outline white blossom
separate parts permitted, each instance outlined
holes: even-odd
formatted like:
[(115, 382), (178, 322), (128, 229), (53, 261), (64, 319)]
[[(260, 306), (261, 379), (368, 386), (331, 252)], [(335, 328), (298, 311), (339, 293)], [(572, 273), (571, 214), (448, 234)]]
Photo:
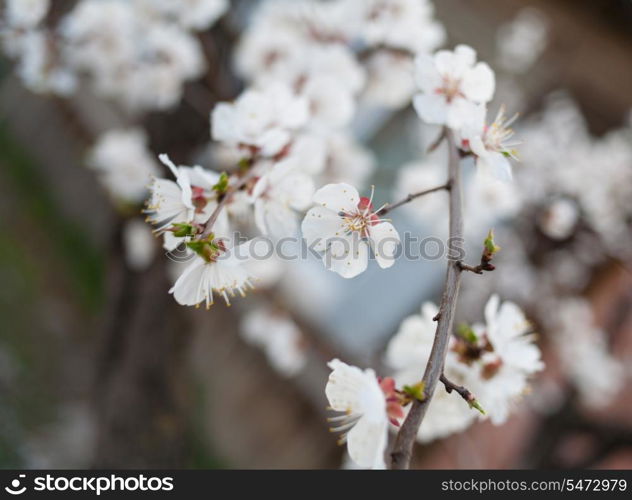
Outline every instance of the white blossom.
[(203, 303), (207, 309), (214, 304), (214, 293), (225, 299), (226, 305), (230, 305), (230, 299), (238, 293), (243, 297), (248, 289), (254, 288), (252, 284), (253, 277), (244, 266), (249, 257), (250, 241), (228, 249), (223, 240), (214, 240), (203, 243), (203, 245), (169, 291), (180, 305), (197, 306)]
[(228, 0), (135, 0), (141, 8), (170, 20), (172, 19), (185, 28), (201, 31), (209, 27), (228, 9), (229, 5)]
[(327, 364), (332, 369), (325, 390), (330, 407), (334, 410), (345, 414), (329, 419), (333, 423), (332, 432), (344, 432), (341, 442), (346, 442), (349, 455), (354, 462), (363, 467), (368, 468), (381, 469), (385, 468), (384, 455), (387, 443), (389, 419), (385, 397), (374, 371), (370, 369), (363, 370), (334, 359)]
[(304, 367), (307, 361), (302, 335), (298, 327), (286, 314), (266, 308), (260, 308), (249, 312), (245, 315), (240, 324), (240, 333), (245, 340), (263, 349), (270, 363), (278, 372), (287, 377), (296, 376)]
[(566, 198), (558, 198), (549, 203), (545, 210), (539, 219), (539, 227), (547, 236), (555, 240), (563, 240), (569, 237), (572, 233), (580, 217), (579, 208), (573, 200)]
[(506, 181), (512, 180), (511, 165), (508, 158), (517, 159), (517, 153), (514, 147), (521, 143), (512, 139), (514, 133), (510, 126), (516, 119), (517, 115), (508, 120), (506, 120), (504, 107), (501, 107), (494, 121), (489, 126), (486, 122), (487, 107), (483, 104), (471, 110), (471, 114), (465, 121), (460, 133), (463, 148), (470, 151), (476, 155), (476, 164), (479, 171)]
[(314, 193), (314, 186), (311, 177), (297, 169), (291, 164), (280, 164), (274, 166), (258, 180), (253, 189), (252, 196), (254, 203), (254, 210), (255, 222), (259, 230), (265, 235), (272, 235), (275, 239), (295, 235), (298, 229), (297, 212), (308, 208)]
[(421, 92), (414, 97), (414, 106), (421, 119), (428, 123), (446, 125), (453, 129), (459, 129), (476, 109), (477, 105), (490, 101), (494, 93), (495, 81), (494, 74), (487, 64), (483, 62), (476, 63), (476, 53), (470, 46), (458, 45), (454, 51), (440, 50), (433, 56), (422, 54), (418, 55), (415, 62), (416, 68), (416, 82)]
[(147, 147), (147, 137), (140, 128), (111, 130), (101, 135), (92, 150), (88, 162), (91, 167), (97, 170), (101, 180), (113, 198), (124, 202), (135, 203), (141, 202), (145, 197), (152, 177), (158, 174), (158, 167)]
[(308, 118), (307, 101), (293, 94), (291, 88), (279, 83), (267, 86), (262, 89), (250, 89), (241, 94), (234, 103), (219, 103), (212, 112), (212, 135), (215, 140), (224, 142), (233, 146), (243, 146), (255, 149), (265, 156), (273, 156), (280, 152), (291, 140), (291, 132), (299, 128), (305, 124)]
[(313, 200), (316, 205), (307, 212), (302, 224), (303, 238), (317, 251), (323, 253), (323, 261), (326, 267), (346, 278), (352, 278), (366, 270), (369, 258), (369, 248), (371, 248), (380, 267), (387, 268), (392, 266), (400, 239), (396, 230), (391, 223), (379, 218), (372, 204), (372, 199), (360, 198), (357, 189), (347, 184), (329, 184), (321, 188), (315, 193)]
[(125, 257), (129, 268), (137, 272), (141, 272), (147, 269), (151, 264), (156, 253), (155, 239), (149, 226), (136, 217), (125, 223), (123, 230), (123, 239), (125, 251)]

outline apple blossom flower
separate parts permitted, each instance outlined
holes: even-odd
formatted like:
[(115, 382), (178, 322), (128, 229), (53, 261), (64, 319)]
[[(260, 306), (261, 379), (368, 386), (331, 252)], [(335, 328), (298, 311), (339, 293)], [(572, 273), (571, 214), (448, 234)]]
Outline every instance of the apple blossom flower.
[(313, 200), (316, 205), (307, 212), (302, 224), (303, 236), (309, 245), (313, 245), (315, 250), (323, 253), (323, 261), (326, 267), (346, 278), (353, 278), (367, 269), (369, 256), (369, 248), (371, 248), (380, 267), (389, 269), (394, 263), (394, 257), (400, 240), (397, 231), (391, 223), (379, 218), (372, 204), (372, 199), (360, 197), (357, 190), (348, 184), (329, 184), (319, 189), (314, 195)]
[(158, 174), (158, 167), (147, 147), (147, 137), (143, 130), (135, 128), (129, 129), (111, 130), (101, 135), (91, 151), (88, 162), (91, 167), (97, 170), (100, 179), (108, 190), (113, 198), (126, 202), (135, 203), (142, 201), (147, 193), (147, 189), (152, 177)]
[(203, 240), (193, 240), (187, 244), (196, 254), (191, 262), (182, 273), (169, 291), (180, 305), (197, 306), (204, 303), (207, 309), (214, 304), (214, 294), (218, 294), (230, 306), (230, 297), (235, 297), (235, 291), (244, 297), (247, 290), (254, 288), (251, 282), (253, 278), (243, 264), (248, 258), (250, 245), (249, 241), (228, 249), (224, 239), (216, 239), (213, 233)]
[(418, 55), (415, 62), (416, 68), (416, 82), (421, 92), (414, 97), (413, 104), (420, 118), (427, 123), (445, 125), (453, 129), (458, 130), (475, 110), (477, 105), (490, 101), (494, 93), (495, 81), (494, 74), (487, 64), (483, 62), (476, 63), (476, 53), (471, 47), (464, 45), (458, 45), (454, 51), (440, 50), (433, 56), (422, 53)]
[(460, 131), (460, 135), (463, 148), (470, 151), (476, 155), (476, 164), (479, 171), (506, 181), (513, 179), (509, 158), (517, 159), (517, 152), (514, 148), (521, 143), (510, 139), (514, 136), (514, 132), (510, 127), (517, 117), (517, 114), (508, 120), (506, 119), (504, 105), (500, 108), (492, 124), (486, 125), (486, 106), (482, 104), (473, 109)]
[[(167, 166), (175, 178), (175, 182), (168, 179), (154, 178), (150, 186), (151, 195), (145, 211), (148, 222), (155, 226), (156, 232), (163, 233), (171, 229), (177, 224), (192, 224), (197, 226), (192, 229), (197, 229), (209, 219), (217, 204), (216, 194), (213, 188), (220, 178), (219, 174), (206, 170), (199, 166), (190, 167), (184, 166), (177, 166), (170, 160), (168, 156), (163, 154), (159, 156), (160, 161)], [(223, 211), (219, 216), (214, 229), (215, 233), (224, 236), (228, 234), (228, 223), (226, 215)], [(183, 240), (172, 237), (166, 239), (165, 244), (167, 249), (172, 250)]]
[(291, 132), (304, 125), (308, 118), (308, 109), (306, 100), (295, 95), (289, 87), (280, 83), (274, 83), (262, 89), (250, 89), (241, 94), (234, 103), (219, 103), (214, 109), (211, 116), (212, 124), (212, 135), (215, 140), (224, 142), (230, 145), (244, 147), (259, 152), (264, 156), (273, 156), (279, 153), (291, 140)]
[(247, 313), (240, 324), (240, 333), (245, 340), (263, 349), (272, 367), (285, 377), (291, 377), (297, 375), (304, 367), (307, 361), (305, 350), (302, 345), (302, 333), (292, 319), (283, 313), (267, 308), (259, 308)]
[(414, 70), (414, 64), (411, 56), (394, 51), (381, 50), (369, 56), (366, 62), (367, 72), (367, 84), (362, 95), (363, 100), (370, 104), (390, 108), (401, 108), (409, 103), (415, 91), (415, 84), (413, 76)]
[(385, 468), (384, 455), (387, 443), (389, 421), (398, 421), (403, 416), (402, 409), (395, 395), (394, 383), (392, 379), (379, 379), (372, 369), (363, 370), (335, 359), (327, 363), (331, 370), (325, 391), (331, 409), (345, 414), (328, 419), (335, 426), (330, 429), (334, 432), (344, 432), (339, 442), (347, 444), (348, 452), (352, 460), (362, 467), (378, 469)]
[(257, 228), (265, 235), (272, 235), (275, 239), (294, 235), (298, 228), (297, 211), (303, 211), (310, 205), (314, 191), (314, 185), (311, 177), (300, 171), (291, 164), (285, 163), (280, 163), (275, 165), (257, 181), (253, 188), (251, 198), (254, 203), (254, 215)]

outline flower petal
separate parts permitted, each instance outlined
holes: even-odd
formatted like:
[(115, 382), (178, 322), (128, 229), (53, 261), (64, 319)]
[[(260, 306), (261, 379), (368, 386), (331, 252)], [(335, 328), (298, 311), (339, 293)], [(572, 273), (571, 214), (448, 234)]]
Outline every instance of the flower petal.
[(473, 69), (467, 72), (464, 77), (461, 84), (461, 88), (467, 99), (479, 103), (487, 102), (492, 99), (495, 88), (495, 77), (493, 72), (485, 62), (480, 62), (475, 65)]
[(372, 249), (378, 264), (383, 269), (391, 267), (394, 263), (397, 250), (400, 239), (398, 232), (390, 222), (383, 222), (369, 228), (369, 233), (372, 245)]
[(341, 211), (349, 213), (356, 210), (360, 199), (358, 191), (351, 185), (345, 183), (327, 184), (314, 193), (313, 202), (337, 213)]

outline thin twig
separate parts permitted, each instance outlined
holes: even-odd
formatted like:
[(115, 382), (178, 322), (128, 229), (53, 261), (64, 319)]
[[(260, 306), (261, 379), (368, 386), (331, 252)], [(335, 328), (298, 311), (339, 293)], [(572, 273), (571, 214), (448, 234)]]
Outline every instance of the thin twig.
[(225, 192), (219, 201), (217, 206), (214, 210), (206, 223), (205, 222), (203, 233), (199, 236), (202, 240), (211, 234), (214, 225), (221, 212), (232, 195), (243, 187), (253, 178), (252, 170), (250, 173), (241, 178), (237, 184)]
[(446, 130), (448, 130), (444, 127), (437, 138), (433, 143), (428, 146), (426, 153), (430, 153), (437, 149), (441, 143), (446, 137)]
[(469, 404), (476, 400), (475, 396), (466, 388), (464, 386), (460, 386), (452, 382), (443, 374), (441, 374), (440, 379), (448, 393), (456, 392)]
[(375, 213), (379, 216), (384, 215), (389, 212), (422, 196), (435, 192), (443, 190), (450, 190), (450, 182), (433, 188), (428, 189), (418, 192), (409, 194), (403, 199), (398, 202), (391, 204), (386, 205)]
[[(421, 424), (431, 400), (438, 381), (442, 373), (454, 320), (457, 301), (461, 280), (461, 270), (456, 261), (448, 260), (446, 276), (443, 294), (441, 301), (434, 341), (422, 380), (424, 384), (424, 401), (415, 400), (412, 404), (411, 408), (397, 435), (391, 456), (391, 468), (396, 469), (409, 469), (413, 447)], [(463, 241), (463, 220), (461, 196), (461, 180), (458, 149), (455, 143), (453, 131), (446, 130), (446, 137), (449, 148), (449, 163), (448, 167), (450, 188), (449, 207), (450, 220), (449, 225), (449, 242)]]

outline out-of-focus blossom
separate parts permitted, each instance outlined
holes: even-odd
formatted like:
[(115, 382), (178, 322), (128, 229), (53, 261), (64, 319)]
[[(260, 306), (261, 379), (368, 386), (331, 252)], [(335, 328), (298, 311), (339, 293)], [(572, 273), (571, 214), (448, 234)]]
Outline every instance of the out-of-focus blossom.
[(247, 90), (233, 103), (219, 103), (212, 112), (212, 135), (215, 140), (224, 142), (229, 145), (245, 147), (267, 156), (273, 156), (279, 153), (291, 140), (291, 131), (297, 129), (306, 123), (308, 116), (308, 108), (305, 100), (294, 95), (290, 88), (282, 84), (273, 84), (260, 90), (256, 89)]
[(284, 376), (289, 377), (297, 375), (304, 367), (307, 361), (302, 335), (297, 325), (286, 314), (266, 308), (260, 308), (249, 312), (245, 315), (240, 324), (240, 333), (245, 340), (261, 348), (265, 353), (272, 367)]
[(386, 46), (409, 51), (414, 54), (421, 52), (431, 52), (443, 43), (445, 36), (445, 32), (442, 25), (434, 19), (434, 8), (431, 2), (427, 0), (351, 0), (349, 3), (358, 9), (352, 14), (361, 18), (360, 35), (369, 46)]
[(551, 202), (539, 218), (539, 227), (547, 236), (555, 240), (563, 240), (571, 235), (575, 227), (580, 216), (577, 204), (574, 201), (567, 198), (559, 198)]
[(289, 164), (277, 164), (259, 179), (253, 188), (252, 197), (254, 201), (254, 209), (255, 223), (262, 234), (272, 236), (276, 239), (295, 235), (298, 228), (297, 212), (305, 210), (310, 206), (312, 197), (314, 193), (314, 185), (311, 177)]
[(302, 224), (303, 238), (317, 251), (323, 253), (323, 261), (326, 267), (346, 278), (353, 278), (367, 269), (369, 257), (369, 248), (371, 248), (380, 267), (387, 268), (393, 265), (396, 251), (400, 240), (397, 231), (391, 223), (380, 219), (372, 205), (372, 200), (360, 196), (355, 188), (347, 184), (329, 184), (321, 188), (315, 193), (313, 200), (316, 205), (307, 212)]
[(608, 350), (606, 334), (595, 325), (592, 311), (589, 304), (582, 298), (570, 298), (553, 302), (548, 312), (551, 318), (552, 338), (564, 370), (576, 388), (583, 402), (590, 407), (602, 407), (610, 403), (623, 387), (625, 370), (623, 365)]
[(127, 221), (123, 228), (123, 240), (124, 244), (126, 261), (130, 269), (139, 272), (143, 271), (150, 266), (156, 253), (156, 244), (150, 227), (139, 219), (135, 218)]
[(440, 50), (433, 56), (422, 54), (418, 55), (415, 62), (416, 68), (416, 82), (421, 92), (415, 96), (413, 101), (415, 109), (422, 120), (428, 123), (445, 125), (453, 129), (459, 129), (476, 110), (477, 105), (489, 102), (494, 94), (495, 82), (494, 74), (487, 64), (483, 62), (476, 62), (476, 53), (470, 46), (458, 45), (454, 51)]
[(200, 31), (206, 29), (211, 25), (228, 9), (229, 5), (228, 0), (132, 0), (138, 2), (140, 8), (154, 14), (176, 22), (185, 28)]
[(13, 28), (30, 29), (36, 27), (45, 17), (50, 7), (50, 0), (8, 0), (5, 4), (5, 20), (8, 25)]
[(496, 43), (500, 64), (509, 71), (515, 73), (524, 73), (536, 62), (546, 48), (548, 41), (548, 23), (545, 17), (539, 10), (532, 8), (526, 8), (519, 11), (514, 19), (500, 27), (497, 34)]
[(147, 147), (147, 137), (141, 129), (129, 129), (111, 130), (101, 135), (92, 150), (89, 157), (89, 165), (97, 171), (101, 180), (114, 199), (130, 203), (138, 203), (144, 200), (152, 177), (157, 175), (159, 171), (157, 164)]
[(413, 76), (414, 70), (413, 60), (410, 56), (394, 51), (382, 50), (370, 55), (366, 62), (367, 72), (367, 84), (362, 96), (368, 104), (391, 108), (399, 108), (408, 104), (416, 88)]

